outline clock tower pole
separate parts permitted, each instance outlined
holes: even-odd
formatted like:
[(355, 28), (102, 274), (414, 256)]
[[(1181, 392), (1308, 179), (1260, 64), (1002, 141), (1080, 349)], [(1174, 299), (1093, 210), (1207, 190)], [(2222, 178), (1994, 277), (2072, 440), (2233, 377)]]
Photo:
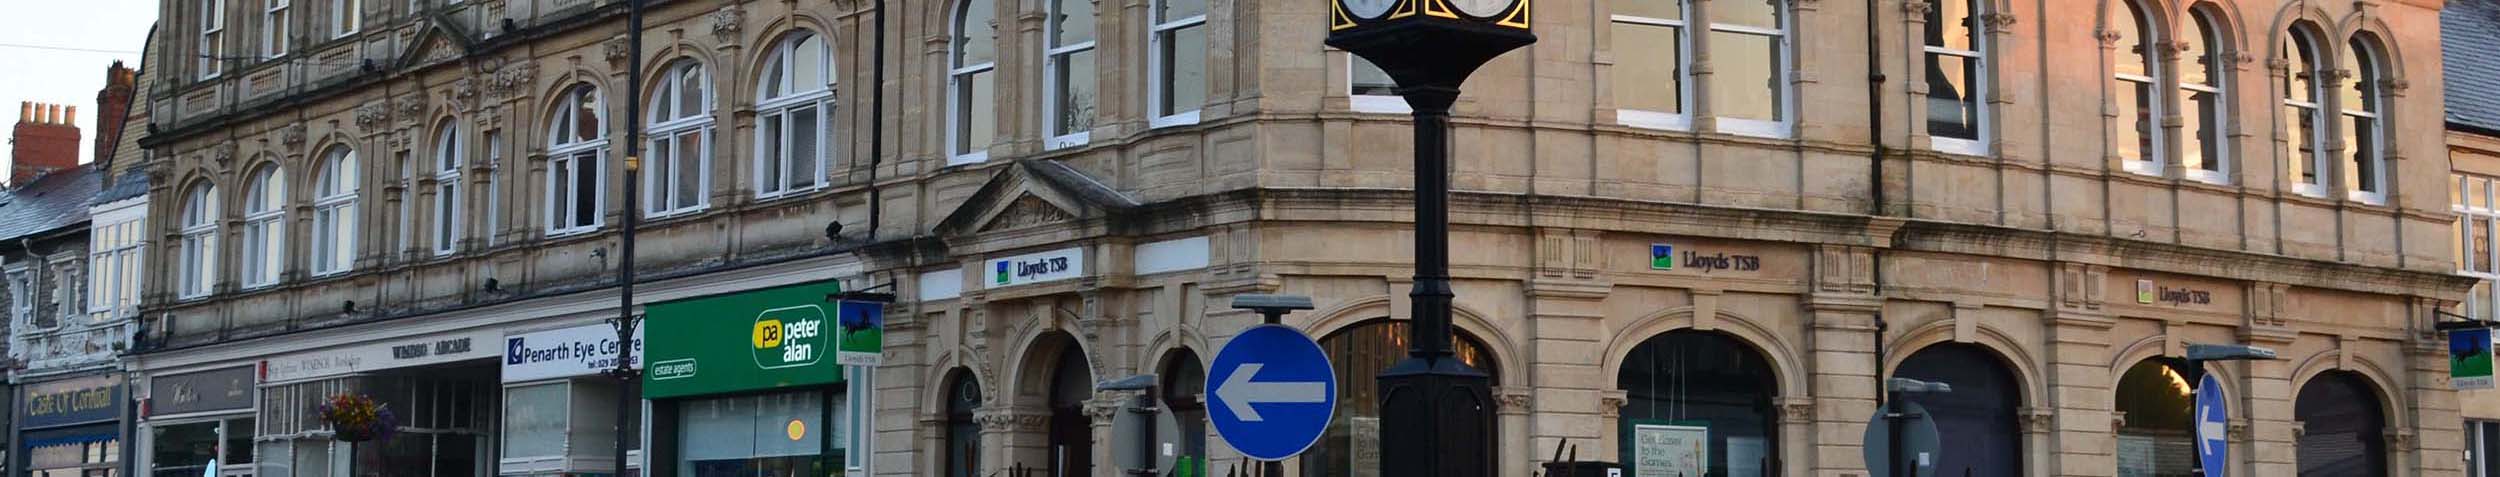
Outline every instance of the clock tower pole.
[(1529, 27), (1530, 0), (1333, 0), (1327, 44), (1367, 59), (1388, 73), (1413, 111), (1416, 274), (1413, 283), (1408, 356), (1379, 374), (1381, 428), (1398, 430), (1399, 439), (1380, 439), (1379, 475), (1386, 477), (1489, 477), (1495, 475), (1496, 436), (1489, 375), (1454, 356), (1451, 307), (1454, 296), (1449, 277), (1449, 232), (1450, 110), (1468, 76), (1491, 59), (1536, 41)]

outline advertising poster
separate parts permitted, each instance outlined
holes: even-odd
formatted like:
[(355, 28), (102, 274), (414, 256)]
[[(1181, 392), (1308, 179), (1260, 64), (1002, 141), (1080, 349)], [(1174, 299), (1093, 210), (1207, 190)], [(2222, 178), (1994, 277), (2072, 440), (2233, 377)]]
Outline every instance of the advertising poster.
[(1633, 427), (1633, 475), (1639, 477), (1702, 476), (1708, 467), (1708, 428), (1703, 426), (1635, 423)]
[(2452, 386), (2458, 390), (2481, 390), (2494, 388), (2494, 342), (2492, 329), (2460, 330), (2449, 333), (2450, 341), (2449, 349)]

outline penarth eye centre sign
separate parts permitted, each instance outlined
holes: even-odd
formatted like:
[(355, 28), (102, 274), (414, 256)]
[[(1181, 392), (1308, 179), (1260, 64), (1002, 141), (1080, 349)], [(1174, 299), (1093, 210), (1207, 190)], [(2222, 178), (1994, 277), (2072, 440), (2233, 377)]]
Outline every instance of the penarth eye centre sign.
[(828, 357), (838, 352), (836, 344), (843, 328), (835, 321), (842, 304), (831, 297), (841, 292), (839, 282), (827, 280), (650, 304), (645, 309), (644, 328), (653, 339), (642, 347), (647, 353), (643, 396), (656, 399), (789, 387), (832, 384), (843, 380), (841, 363)]

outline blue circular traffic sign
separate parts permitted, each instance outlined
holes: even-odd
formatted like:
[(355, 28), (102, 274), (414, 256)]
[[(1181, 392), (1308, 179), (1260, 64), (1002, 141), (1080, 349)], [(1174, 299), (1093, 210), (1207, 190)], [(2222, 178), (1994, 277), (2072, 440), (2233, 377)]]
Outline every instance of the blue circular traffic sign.
[(1332, 364), (1317, 343), (1297, 329), (1281, 325), (1267, 324), (1252, 327), (1233, 337), (1211, 360), (1205, 388), (1209, 421), (1221, 437), (1242, 454), (1255, 460), (1276, 461), (1290, 458), (1309, 448), (1326, 430), (1336, 405), (1337, 384)]

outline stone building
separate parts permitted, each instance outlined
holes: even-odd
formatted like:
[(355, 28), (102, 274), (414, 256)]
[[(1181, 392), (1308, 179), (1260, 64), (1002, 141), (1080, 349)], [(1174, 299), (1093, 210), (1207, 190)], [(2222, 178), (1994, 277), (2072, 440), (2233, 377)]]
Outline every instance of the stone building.
[[(2493, 86), (2500, 76), (2500, 28), (2500, 2), (2477, 0), (2453, 2), (2442, 12), (2442, 32), (2448, 148), (2453, 170), (2454, 188), (2452, 206), (2459, 218), (2456, 234), (2459, 273), (2481, 279), (2461, 307), (2459, 314), (2488, 321), (2500, 315), (2500, 298), (2494, 298), (2493, 279), (2500, 278), (2493, 265), (2490, 228), (2496, 225), (2492, 219), (2500, 218), (2489, 195), (2494, 177), (2500, 177), (2500, 87)], [(2468, 477), (2500, 476), (2500, 390), (2460, 390), (2457, 401), (2465, 424), (2463, 447), (2467, 453), (2467, 465), (2462, 475)]]
[[(1310, 294), (1320, 309), (1285, 317), (1329, 348), (1345, 384), (1331, 431), (1287, 470), (1301, 476), (1372, 475), (1379, 438), (1371, 376), (1400, 351), (1411, 274), (1405, 109), (1377, 69), (1321, 45), (1325, 3), (1168, 0), (653, 2), (639, 72), (628, 72), (623, 3), (576, 0), (169, 0), (148, 104), (151, 262), (142, 345), (129, 364), (151, 401), (224, 372), (258, 376), (221, 389), (247, 398), (147, 418), (192, 445), (143, 444), (142, 468), (177, 471), (218, 455), (225, 474), (326, 475), (422, 461), (429, 476), (612, 471), (613, 416), (582, 412), (626, 389), (582, 371), (523, 375), (477, 340), (595, 339), (614, 309), (622, 218), (639, 213), (637, 302), (663, 323), (700, 298), (782, 297), (894, 285), (882, 366), (831, 383), (661, 391), (660, 382), (715, 368), (653, 362), (643, 442), (627, 465), (680, 476), (831, 465), (883, 475), (984, 476), (1018, 466), (1063, 475), (1112, 475), (1109, 418), (1127, 393), (1095, 390), (1096, 381), (1150, 373), (1197, 438), (1175, 449), (1219, 469), (1240, 460), (1202, 423), (1205, 357), (1259, 317), (1224, 305), (1241, 293)], [(2431, 324), (2473, 286), (2453, 257), (2454, 209), (2435, 190), (2450, 181), (2441, 127), (2440, 1), (1710, 1), (1537, 3), (1538, 44), (1486, 65), (1457, 105), (1452, 236), (1461, 357), (1496, 376), (1500, 476), (1525, 477), (1557, 445), (1579, 445), (1585, 458), (1634, 460), (1631, 435), (1700, 435), (1708, 444), (1694, 466), (1645, 469), (1729, 475), (1852, 476), (1881, 374), (1950, 382), (1954, 394), (1910, 397), (1936, 412), (1952, 439), (1937, 465), (1967, 475), (2185, 475), (2194, 456), (2185, 386), (2208, 371), (2221, 378), (2236, 475), (2452, 475), (2461, 467), (2460, 413)], [(303, 415), (315, 400), (348, 391), (451, 404), (405, 427), (429, 446), (357, 450)], [(2190, 342), (2265, 345), (2285, 359), (2183, 366)], [(625, 208), (624, 121), (646, 125), (638, 208)], [(649, 347), (688, 346), (692, 336), (652, 334)]]

